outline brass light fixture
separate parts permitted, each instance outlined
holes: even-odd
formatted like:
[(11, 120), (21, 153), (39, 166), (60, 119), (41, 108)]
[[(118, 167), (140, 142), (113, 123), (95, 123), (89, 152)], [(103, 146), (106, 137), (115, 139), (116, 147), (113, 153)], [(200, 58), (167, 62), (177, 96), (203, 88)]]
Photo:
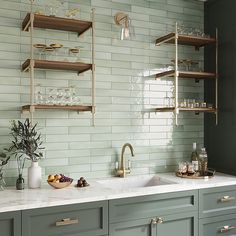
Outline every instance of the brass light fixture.
[(114, 20), (116, 24), (117, 25), (121, 27), (120, 38), (121, 40), (130, 39), (131, 35), (134, 32), (130, 32), (132, 31), (131, 26), (131, 21), (128, 14), (121, 12), (119, 12), (114, 16)]

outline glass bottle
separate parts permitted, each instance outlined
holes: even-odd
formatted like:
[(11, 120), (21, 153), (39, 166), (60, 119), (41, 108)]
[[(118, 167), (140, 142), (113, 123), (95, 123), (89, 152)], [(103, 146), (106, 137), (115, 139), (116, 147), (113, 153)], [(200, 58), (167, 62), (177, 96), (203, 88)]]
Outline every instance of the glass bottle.
[(208, 160), (208, 156), (205, 148), (203, 148), (205, 147), (201, 148), (201, 152), (199, 154), (199, 167), (200, 175), (203, 176), (207, 175), (207, 170)]
[(16, 189), (19, 190), (23, 190), (24, 188), (24, 177), (23, 179), (22, 174), (19, 174), (19, 176), (16, 181)]
[(198, 154), (196, 150), (197, 145), (195, 141), (193, 144), (193, 150), (191, 154), (191, 161), (193, 165), (194, 171), (197, 172), (198, 172), (199, 168), (199, 161)]

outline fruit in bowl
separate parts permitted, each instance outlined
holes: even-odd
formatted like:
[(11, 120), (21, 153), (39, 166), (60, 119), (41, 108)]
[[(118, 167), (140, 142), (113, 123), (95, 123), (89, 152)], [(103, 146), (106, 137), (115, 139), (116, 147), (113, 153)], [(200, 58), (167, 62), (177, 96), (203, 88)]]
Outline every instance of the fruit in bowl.
[(70, 185), (73, 181), (73, 179), (62, 174), (57, 174), (55, 175), (50, 175), (49, 174), (48, 179), (47, 181), (49, 185), (57, 189), (65, 188), (66, 187)]

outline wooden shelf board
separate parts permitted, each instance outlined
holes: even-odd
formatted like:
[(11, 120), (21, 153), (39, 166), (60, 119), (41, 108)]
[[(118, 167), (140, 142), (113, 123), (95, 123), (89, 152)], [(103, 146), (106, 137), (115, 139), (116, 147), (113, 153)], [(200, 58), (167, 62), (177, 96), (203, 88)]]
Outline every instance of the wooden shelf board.
[[(215, 113), (218, 111), (214, 108), (180, 108), (182, 107), (178, 108), (180, 112), (193, 112), (198, 113), (202, 112), (211, 113)], [(175, 108), (173, 107), (159, 107), (161, 108), (156, 108), (156, 111), (159, 112), (174, 112)]]
[[(82, 34), (90, 28), (92, 27), (92, 22), (73, 19), (63, 18), (59, 17), (42, 15), (38, 14), (34, 14), (34, 21), (33, 26), (37, 28), (49, 29), (66, 31), (71, 32), (75, 32), (79, 34), (79, 35)], [(27, 31), (29, 31), (30, 25), (30, 13), (27, 13), (27, 14), (22, 23), (22, 30)]]
[[(202, 79), (212, 79), (216, 78), (216, 74), (215, 73), (205, 72), (186, 71), (179, 71), (179, 77), (181, 78), (185, 78)], [(174, 77), (175, 75), (175, 70), (168, 70), (170, 71), (166, 71), (156, 74), (156, 79), (164, 77)]]
[[(68, 106), (70, 105), (45, 105), (47, 104), (37, 105), (38, 104), (32, 106), (37, 110), (46, 110), (50, 109), (55, 110), (55, 109), (60, 110), (69, 110), (82, 111), (80, 112), (87, 111), (92, 111), (92, 106), (76, 105)], [(22, 106), (22, 111), (30, 111), (30, 109), (31, 105), (24, 105), (26, 106)]]
[[(34, 68), (43, 69), (63, 70), (77, 71), (78, 73), (82, 73), (88, 70), (91, 70), (92, 68), (92, 64), (88, 64), (80, 62), (76, 62), (58, 61), (38, 60), (34, 60)], [(22, 65), (22, 71), (26, 71), (29, 69), (30, 65), (30, 59), (27, 59)]]
[[(194, 47), (200, 48), (200, 47), (216, 43), (216, 39), (214, 38), (208, 38), (196, 36), (183, 35), (179, 34), (178, 37), (178, 44), (183, 45), (196, 46)], [(173, 32), (157, 39), (156, 40), (156, 45), (159, 45), (163, 43), (167, 43), (174, 44), (175, 42), (175, 33)]]

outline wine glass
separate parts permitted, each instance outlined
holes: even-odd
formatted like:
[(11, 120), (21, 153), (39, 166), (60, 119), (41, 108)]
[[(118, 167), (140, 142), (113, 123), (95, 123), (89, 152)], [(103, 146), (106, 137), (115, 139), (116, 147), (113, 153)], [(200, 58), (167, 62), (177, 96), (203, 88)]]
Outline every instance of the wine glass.
[(37, 51), (37, 59), (42, 60), (43, 58), (42, 59), (43, 53), (44, 51), (47, 46), (48, 45), (42, 44), (34, 44), (33, 46)]

